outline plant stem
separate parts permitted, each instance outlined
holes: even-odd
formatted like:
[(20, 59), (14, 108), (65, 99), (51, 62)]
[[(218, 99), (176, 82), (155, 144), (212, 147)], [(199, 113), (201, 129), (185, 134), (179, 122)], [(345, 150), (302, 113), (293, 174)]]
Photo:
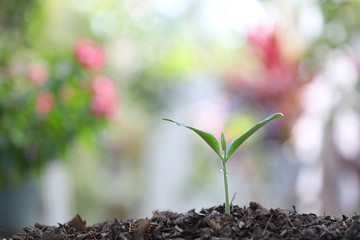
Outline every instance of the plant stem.
[(226, 213), (230, 213), (229, 194), (228, 189), (228, 181), (227, 177), (228, 179), (227, 172), (226, 163), (227, 162), (223, 161), (223, 173), (224, 179), (225, 195), (225, 207)]

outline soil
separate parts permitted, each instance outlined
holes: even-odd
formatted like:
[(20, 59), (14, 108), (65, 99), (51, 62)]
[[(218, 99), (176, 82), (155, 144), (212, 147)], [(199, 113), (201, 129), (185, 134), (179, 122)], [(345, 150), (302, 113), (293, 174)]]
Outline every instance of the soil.
[(142, 219), (120, 220), (116, 218), (87, 227), (86, 222), (77, 215), (69, 222), (55, 226), (49, 226), (37, 223), (32, 227), (24, 227), (24, 233), (13, 236), (12, 239), (17, 240), (37, 240), (88, 239), (164, 239), (360, 239), (360, 216), (347, 217), (343, 215), (342, 218), (335, 218), (328, 216), (318, 216), (314, 214), (298, 214), (294, 206), (292, 211), (280, 209), (271, 209), (269, 210), (252, 201), (248, 207), (241, 208), (237, 206), (232, 206), (231, 214), (224, 214), (224, 205), (201, 210), (198, 214), (193, 209), (183, 214), (166, 211), (155, 211), (151, 219)]

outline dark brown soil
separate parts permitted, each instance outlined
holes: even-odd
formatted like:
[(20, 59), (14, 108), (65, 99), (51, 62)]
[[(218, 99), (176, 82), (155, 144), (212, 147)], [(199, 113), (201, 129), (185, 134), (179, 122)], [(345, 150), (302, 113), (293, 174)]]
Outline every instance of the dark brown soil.
[(86, 227), (86, 222), (81, 219), (80, 216), (76, 216), (70, 221), (64, 224), (59, 224), (59, 226), (48, 226), (36, 223), (34, 227), (24, 227), (24, 234), (13, 235), (13, 239), (41, 240), (84, 239), (192, 239), (360, 239), (360, 216), (347, 217), (343, 215), (341, 219), (325, 216), (318, 216), (314, 214), (297, 214), (295, 207), (292, 211), (279, 209), (266, 209), (257, 203), (251, 202), (249, 207), (241, 208), (237, 206), (232, 206), (231, 214), (224, 214), (224, 206), (220, 206), (204, 209), (197, 213), (193, 210), (183, 214), (166, 211), (156, 211), (151, 219), (120, 220), (116, 218), (111, 220)]

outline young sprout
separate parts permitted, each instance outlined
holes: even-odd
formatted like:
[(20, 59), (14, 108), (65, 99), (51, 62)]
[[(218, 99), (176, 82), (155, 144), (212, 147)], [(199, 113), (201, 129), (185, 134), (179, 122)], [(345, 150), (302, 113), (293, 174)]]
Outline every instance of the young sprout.
[(221, 144), (222, 152), (221, 154), (219, 142), (213, 135), (209, 133), (181, 123), (175, 121), (170, 119), (162, 118), (166, 121), (172, 122), (178, 125), (189, 129), (193, 131), (199, 135), (215, 152), (221, 160), (224, 180), (225, 194), (225, 207), (226, 213), (230, 213), (230, 208), (228, 187), (227, 170), (226, 165), (229, 159), (239, 146), (248, 138), (259, 129), (270, 121), (284, 115), (281, 113), (276, 113), (271, 115), (262, 121), (255, 125), (250, 129), (242, 135), (234, 140), (228, 145), (227, 144), (225, 136), (222, 132), (221, 137)]

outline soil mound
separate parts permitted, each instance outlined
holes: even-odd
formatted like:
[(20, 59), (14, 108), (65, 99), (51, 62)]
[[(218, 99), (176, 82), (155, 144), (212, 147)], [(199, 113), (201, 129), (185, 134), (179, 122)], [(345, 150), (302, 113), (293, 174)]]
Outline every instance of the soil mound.
[(49, 226), (37, 223), (32, 227), (26, 227), (22, 230), (26, 233), (13, 236), (13, 239), (24, 240), (45, 240), (76, 239), (93, 239), (97, 240), (110, 239), (118, 240), (123, 239), (360, 239), (360, 216), (347, 217), (343, 215), (341, 219), (328, 216), (318, 216), (314, 214), (298, 214), (294, 206), (292, 211), (280, 209), (267, 209), (261, 206), (259, 203), (251, 202), (249, 207), (240, 208), (239, 206), (232, 206), (231, 210), (231, 214), (225, 214), (224, 205), (203, 209), (198, 213), (192, 210), (182, 214), (166, 211), (155, 211), (151, 219), (140, 219), (120, 220), (116, 218), (87, 227), (86, 222), (77, 215), (70, 221), (64, 224), (59, 224), (59, 226)]

